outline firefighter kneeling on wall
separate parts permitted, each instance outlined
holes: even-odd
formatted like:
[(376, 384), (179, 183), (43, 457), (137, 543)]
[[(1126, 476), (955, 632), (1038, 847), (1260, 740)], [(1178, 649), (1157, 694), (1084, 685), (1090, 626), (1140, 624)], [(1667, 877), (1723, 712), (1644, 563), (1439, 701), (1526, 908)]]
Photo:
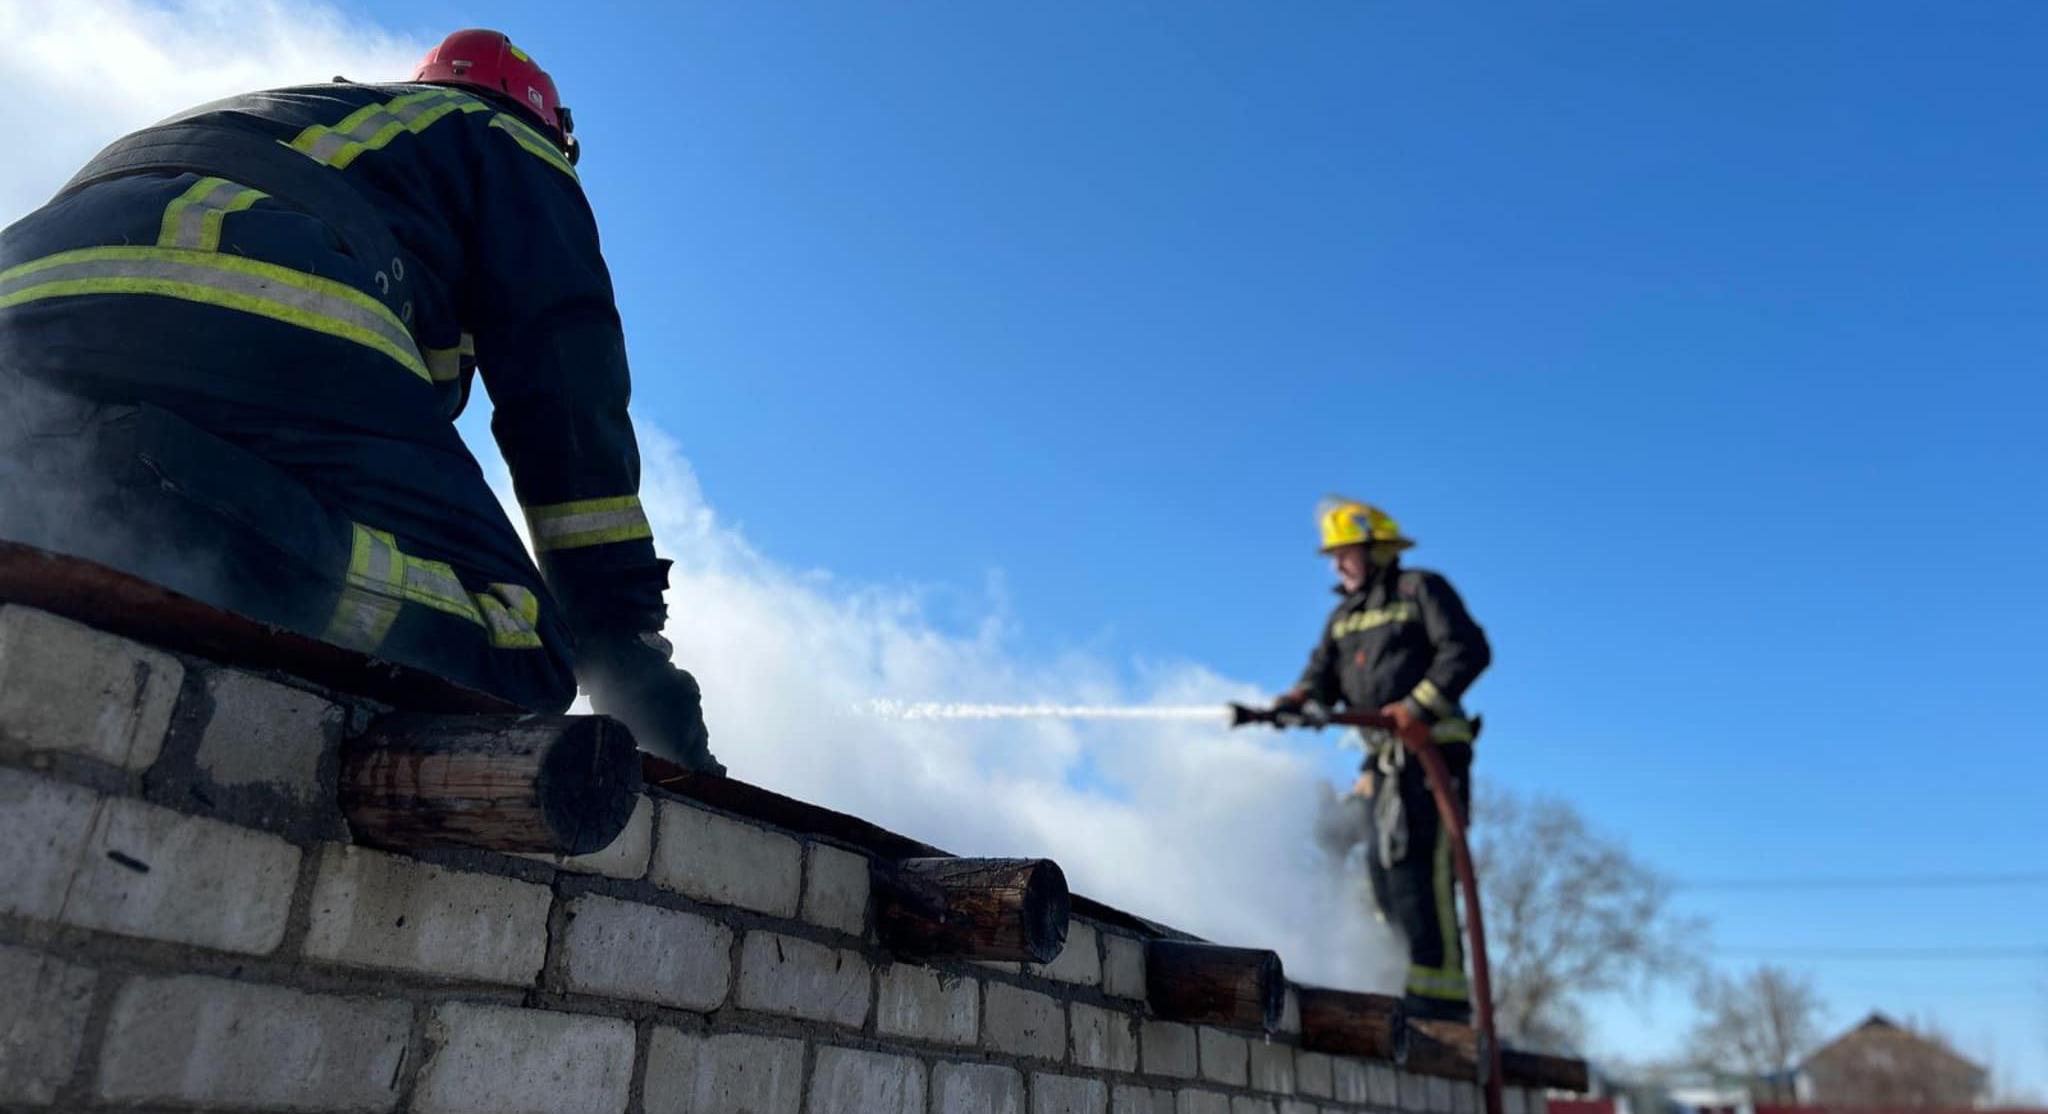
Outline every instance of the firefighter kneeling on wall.
[[(1461, 810), (1469, 810), (1469, 777), (1477, 722), (1467, 718), (1459, 700), (1490, 661), (1489, 643), (1448, 582), (1436, 572), (1401, 567), (1398, 554), (1414, 545), (1384, 511), (1360, 501), (1332, 497), (1317, 508), (1323, 547), (1338, 575), (1341, 601), (1331, 613), (1298, 685), (1275, 700), (1275, 709), (1295, 712), (1312, 724), (1339, 707), (1376, 712), (1396, 720), (1401, 736), (1434, 741), (1453, 780), (1452, 793)], [(1410, 958), (1404, 994), (1407, 1012), (1418, 1018), (1470, 1021), (1470, 1002), (1458, 924), (1451, 849), (1421, 764), (1410, 759), (1400, 741), (1381, 732), (1365, 733), (1366, 758), (1355, 792), (1366, 799), (1371, 820), (1367, 855), (1373, 893), (1382, 917), (1398, 924), (1407, 937)]]
[[(45, 206), (0, 233), (0, 536), (106, 562), (238, 613), (453, 679), (533, 710), (563, 710), (581, 682), (598, 710), (623, 719), (644, 746), (713, 773), (695, 679), (673, 666), (664, 640), (666, 572), (642, 509), (623, 335), (593, 216), (580, 184), (571, 118), (548, 74), (500, 32), (475, 30), (450, 35), (404, 84), (327, 84), (254, 93), (205, 105), (114, 143)], [(537, 568), (452, 423), (480, 372), (494, 407), (492, 424), (539, 556)]]

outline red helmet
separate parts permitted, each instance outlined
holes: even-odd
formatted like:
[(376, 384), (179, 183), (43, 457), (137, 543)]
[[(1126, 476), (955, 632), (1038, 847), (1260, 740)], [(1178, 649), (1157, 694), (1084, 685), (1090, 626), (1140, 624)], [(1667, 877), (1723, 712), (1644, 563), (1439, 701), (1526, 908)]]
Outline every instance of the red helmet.
[(577, 152), (570, 109), (562, 105), (553, 79), (524, 51), (512, 43), (502, 31), (470, 29), (452, 33), (428, 53), (411, 78), (416, 82), (464, 86), (481, 89), (513, 103), (532, 120), (540, 124), (572, 158)]

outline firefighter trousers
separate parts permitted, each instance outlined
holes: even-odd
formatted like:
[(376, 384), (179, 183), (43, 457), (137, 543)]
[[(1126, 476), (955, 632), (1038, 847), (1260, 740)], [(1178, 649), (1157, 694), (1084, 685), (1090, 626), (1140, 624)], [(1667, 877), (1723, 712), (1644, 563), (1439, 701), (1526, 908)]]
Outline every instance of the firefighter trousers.
[[(570, 661), (536, 570), (479, 572), (454, 553), (417, 546), (400, 523), (363, 524), (322, 501), (299, 478), (246, 447), (160, 405), (85, 399), (0, 370), (0, 536), (107, 564), (232, 612), (430, 672), (536, 711), (561, 711), (576, 695)], [(290, 416), (263, 414), (261, 419), (272, 432)], [(466, 510), (503, 516), (495, 505)]]
[[(1409, 760), (1378, 776), (1373, 801), (1375, 828), (1367, 857), (1373, 893), (1383, 917), (1398, 926), (1406, 937), (1409, 953), (1404, 999), (1410, 1016), (1468, 1022), (1470, 1005), (1457, 909), (1457, 885), (1451, 845), (1421, 763)], [(1437, 746), (1453, 782), (1452, 795), (1462, 813), (1469, 817), (1471, 745), (1456, 743)]]

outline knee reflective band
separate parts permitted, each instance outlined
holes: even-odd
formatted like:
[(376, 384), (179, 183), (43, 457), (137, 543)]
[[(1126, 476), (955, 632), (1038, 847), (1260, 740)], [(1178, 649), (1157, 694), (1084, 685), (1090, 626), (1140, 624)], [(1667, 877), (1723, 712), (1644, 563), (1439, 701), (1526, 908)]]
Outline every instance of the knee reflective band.
[(538, 600), (532, 591), (518, 585), (492, 584), (489, 592), (470, 595), (447, 563), (404, 554), (390, 533), (354, 523), (351, 559), (342, 593), (324, 638), (368, 653), (379, 648), (405, 602), (417, 603), (466, 620), (484, 629), (494, 647), (526, 649), (542, 646), (537, 632)]
[(637, 494), (525, 508), (533, 544), (537, 552), (578, 548), (653, 537)]
[(1432, 877), (1437, 920), (1441, 941), (1440, 965), (1436, 967), (1410, 965), (1406, 988), (1407, 992), (1418, 996), (1461, 1002), (1469, 1001), (1469, 992), (1463, 964), (1451, 874), (1451, 852), (1449, 835), (1440, 824), (1434, 849)]
[(224, 217), (229, 213), (246, 210), (268, 194), (218, 177), (203, 177), (189, 189), (169, 204), (163, 217), (157, 245), (164, 248), (181, 248), (204, 252), (218, 251)]
[(405, 132), (419, 133), (453, 112), (491, 111), (490, 106), (473, 97), (447, 89), (434, 89), (401, 96), (385, 103), (365, 106), (333, 125), (316, 125), (306, 128), (288, 145), (324, 165), (343, 169), (365, 152), (381, 149)]
[(53, 254), (0, 271), (0, 309), (48, 298), (109, 294), (155, 295), (237, 310), (361, 344), (388, 357), (422, 380), (432, 380), (407, 328), (389, 309), (371, 296), (342, 283), (240, 256), (181, 248), (122, 246), (81, 249)]

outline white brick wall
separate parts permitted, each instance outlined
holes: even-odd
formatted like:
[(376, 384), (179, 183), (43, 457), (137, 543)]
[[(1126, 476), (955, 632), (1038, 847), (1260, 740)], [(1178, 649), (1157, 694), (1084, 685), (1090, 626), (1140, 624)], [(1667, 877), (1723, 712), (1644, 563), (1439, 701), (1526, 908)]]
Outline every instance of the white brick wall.
[(1074, 918), (1069, 925), (1064, 948), (1050, 964), (1032, 966), (1032, 971), (1044, 977), (1077, 985), (1096, 986), (1103, 982), (1097, 930), (1091, 923)]
[(32, 608), (0, 605), (0, 741), (31, 749), (66, 751), (139, 771), (156, 761), (183, 678), (183, 666), (171, 656)]
[(700, 1036), (665, 1027), (655, 1029), (650, 1040), (643, 1101), (646, 1114), (799, 1114), (804, 1084), (804, 1044), (798, 1040), (734, 1033)]
[(85, 842), (97, 815), (99, 797), (86, 789), (20, 771), (0, 768), (0, 877), (8, 881), (0, 890), (0, 911), (45, 920), (58, 918)]
[(1244, 1087), (1248, 1081), (1248, 1045), (1246, 1039), (1213, 1027), (1204, 1026), (1199, 1029), (1200, 1065), (1202, 1078), (1217, 1082)]
[(1401, 1102), (1401, 1087), (1398, 1073), (1390, 1066), (1382, 1064), (1365, 1065), (1367, 1085), (1365, 1092), (1366, 1099), (1376, 1104), (1392, 1107)]
[(649, 878), (656, 883), (707, 903), (732, 905), (783, 918), (795, 918), (799, 906), (802, 847), (794, 838), (671, 800), (659, 804), (657, 841)]
[(1197, 1043), (1195, 1031), (1191, 1026), (1171, 1022), (1147, 1020), (1141, 1024), (1142, 1069), (1146, 1074), (1177, 1078), (1193, 1078), (1197, 1072)]
[(637, 800), (626, 825), (610, 845), (598, 851), (580, 855), (525, 854), (520, 857), (550, 863), (569, 871), (633, 880), (645, 877), (649, 868), (653, 841), (655, 802), (651, 797), (643, 795)]
[(1253, 1039), (1249, 1045), (1250, 1057), (1249, 1061), (1251, 1086), (1255, 1089), (1286, 1095), (1295, 1093), (1296, 1087), (1296, 1051), (1292, 1046), (1275, 1041)]
[(564, 989), (579, 993), (652, 1002), (705, 1013), (724, 1003), (731, 980), (733, 932), (726, 926), (694, 914), (618, 900), (600, 895), (585, 895), (570, 903), (561, 945), (561, 982)]
[(411, 1107), (418, 1114), (621, 1114), (626, 1108), (634, 1065), (635, 1039), (633, 1026), (624, 1020), (507, 1007), (450, 1003), (438, 1007), (428, 1030), (433, 1049), (422, 1069)]
[(858, 953), (780, 934), (756, 931), (747, 933), (743, 942), (737, 1004), (742, 1008), (826, 1022), (850, 1028), (864, 1027), (870, 1006), (870, 967)]
[(1013, 1068), (992, 1064), (941, 1063), (933, 1069), (933, 1114), (1024, 1114), (1024, 1085), (1022, 1073)]
[(1111, 1114), (1175, 1114), (1175, 1101), (1173, 1092), (1117, 1083), (1112, 1090)]
[(1065, 1011), (1058, 1001), (1044, 994), (999, 983), (988, 983), (986, 989), (983, 1017), (983, 1046), (1013, 1056), (1060, 1060), (1066, 1053)]
[(1241, 1096), (1233, 1096), (1231, 1100), (1231, 1114), (1276, 1114), (1276, 1108), (1271, 1100)]
[(1136, 938), (1106, 932), (1102, 935), (1103, 953), (1103, 990), (1111, 996), (1143, 1001), (1147, 999), (1145, 945)]
[(1229, 1096), (1221, 1093), (1190, 1089), (1179, 1092), (1176, 1101), (1176, 1114), (1231, 1114)]
[(0, 1102), (48, 1103), (73, 1072), (81, 1048), (96, 977), (93, 971), (35, 951), (0, 946)]
[(1121, 1012), (1115, 1012), (1076, 1001), (1069, 1007), (1072, 1061), (1079, 1066), (1121, 1072), (1136, 1072), (1138, 1065), (1138, 1041), (1135, 1017)]
[(802, 918), (812, 924), (857, 936), (864, 934), (870, 894), (870, 861), (866, 856), (815, 842), (809, 848), (802, 905)]
[(1108, 1114), (1108, 1086), (1099, 1080), (1034, 1072), (1031, 1084), (1032, 1114)]
[(926, 1084), (924, 1068), (920, 1061), (907, 1057), (829, 1046), (817, 1050), (806, 1114), (926, 1114)]
[(391, 1110), (397, 1102), (399, 1072), (411, 1030), (412, 1008), (402, 1001), (306, 994), (288, 989), (200, 976), (182, 976), (163, 979), (141, 978), (124, 985), (116, 998), (97, 1074), (97, 1096), (106, 1101), (225, 1105), (274, 1109)]
[(1301, 1093), (1324, 1098), (1333, 1097), (1332, 1058), (1326, 1054), (1302, 1051), (1297, 1054), (1296, 1067), (1296, 1086)]
[(343, 707), (315, 695), (231, 669), (208, 670), (203, 681), (214, 708), (202, 731), (196, 758), (198, 769), (216, 783), (229, 786), (261, 785), (274, 788), (302, 801), (313, 801), (321, 792), (317, 771), (324, 753), (339, 746), (345, 715)]
[(311, 925), (304, 947), (309, 957), (354, 966), (399, 969), (450, 978), (464, 978), (518, 985), (533, 984), (545, 958), (550, 891), (544, 887), (496, 876), (452, 871), (378, 851), (330, 844), (324, 848), (310, 905)]
[(882, 1035), (956, 1045), (973, 1045), (978, 1037), (981, 990), (977, 980), (966, 977), (947, 978), (930, 969), (908, 963), (895, 963), (880, 969), (876, 1005), (876, 1029)]
[(1333, 1097), (1341, 1102), (1361, 1103), (1373, 1101), (1368, 1086), (1368, 1079), (1365, 1065), (1351, 1058), (1338, 1058), (1333, 1061)]

